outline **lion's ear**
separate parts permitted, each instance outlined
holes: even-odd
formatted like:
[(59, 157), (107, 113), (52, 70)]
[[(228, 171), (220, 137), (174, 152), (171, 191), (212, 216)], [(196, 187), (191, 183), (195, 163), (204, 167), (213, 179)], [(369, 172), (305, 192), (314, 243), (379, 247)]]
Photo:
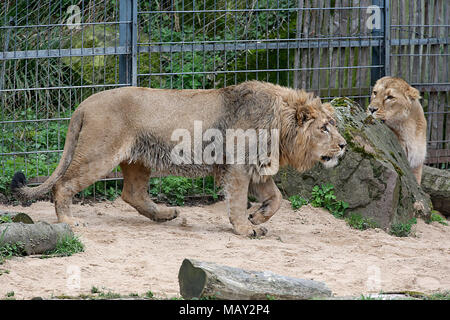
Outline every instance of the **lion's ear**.
[(298, 125), (301, 126), (310, 120), (316, 118), (316, 111), (313, 107), (309, 106), (302, 106), (297, 109), (296, 119)]
[(406, 92), (407, 97), (411, 98), (412, 99), (419, 99), (421, 98), (419, 90), (411, 86), (409, 86), (408, 90)]

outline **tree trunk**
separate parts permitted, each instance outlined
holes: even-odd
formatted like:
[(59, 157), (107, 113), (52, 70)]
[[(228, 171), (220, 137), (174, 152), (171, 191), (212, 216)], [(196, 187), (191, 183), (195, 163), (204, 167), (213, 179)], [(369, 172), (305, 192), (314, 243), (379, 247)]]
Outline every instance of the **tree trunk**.
[(23, 249), (27, 255), (44, 253), (55, 248), (58, 240), (66, 236), (73, 236), (73, 233), (68, 224), (64, 223), (53, 224), (49, 224), (45, 222), (39, 222), (34, 224), (14, 223), (6, 223), (0, 224), (0, 246), (7, 244), (15, 244), (19, 243), (23, 245)]
[(450, 171), (446, 170), (442, 170), (434, 168), (428, 166), (424, 166), (422, 176), (421, 186), (424, 191), (429, 194), (433, 205), (433, 208), (441, 213), (446, 216), (450, 216)]
[(324, 283), (315, 281), (281, 276), (268, 271), (261, 272), (244, 270), (227, 266), (223, 266), (212, 263), (198, 261), (190, 259), (185, 259), (180, 268), (178, 275), (181, 295), (186, 299), (210, 297), (226, 300), (240, 299), (242, 300), (275, 298), (273, 299), (294, 300), (309, 299), (317, 297), (331, 296), (331, 292)]

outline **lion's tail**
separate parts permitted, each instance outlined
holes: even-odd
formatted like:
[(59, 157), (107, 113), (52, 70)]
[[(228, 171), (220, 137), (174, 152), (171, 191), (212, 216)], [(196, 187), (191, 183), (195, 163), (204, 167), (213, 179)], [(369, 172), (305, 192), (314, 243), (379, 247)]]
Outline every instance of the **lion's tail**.
[(57, 167), (50, 177), (42, 184), (36, 187), (26, 187), (26, 176), (21, 172), (16, 172), (12, 180), (10, 187), (11, 187), (11, 191), (17, 198), (22, 200), (38, 198), (50, 191), (54, 184), (64, 175), (72, 160), (82, 126), (84, 112), (78, 108), (74, 113), (70, 121), (62, 157)]

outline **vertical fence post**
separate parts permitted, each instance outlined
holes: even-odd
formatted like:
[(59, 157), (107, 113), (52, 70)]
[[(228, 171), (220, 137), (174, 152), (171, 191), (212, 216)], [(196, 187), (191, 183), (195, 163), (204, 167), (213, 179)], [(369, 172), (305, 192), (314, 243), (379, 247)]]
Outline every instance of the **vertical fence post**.
[[(388, 18), (386, 15), (386, 9), (385, 4), (389, 1), (379, 0), (372, 0), (372, 5), (375, 6), (381, 7), (382, 3), (384, 8), (381, 15), (380, 19), (381, 24), (379, 29), (374, 27), (372, 30), (372, 35), (377, 38), (379, 42), (379, 46), (372, 46), (372, 66), (383, 66), (381, 67), (375, 67), (371, 68), (371, 86), (374, 86), (375, 82), (386, 74), (386, 47), (387, 43), (386, 38), (386, 22)], [(380, 37), (383, 36), (383, 39)]]
[(132, 45), (131, 50), (131, 85), (133, 86), (137, 86), (137, 42), (138, 22), (138, 18), (137, 14), (138, 8), (138, 1), (140, 0), (132, 0), (132, 26), (131, 35), (132, 39), (131, 44)]
[(137, 33), (137, 0), (121, 0), (119, 10), (119, 19), (120, 23), (119, 28), (119, 45), (127, 47), (127, 52), (130, 53), (120, 55), (119, 60), (119, 80), (120, 84), (137, 85), (137, 79), (137, 41), (136, 37)]
[(390, 0), (384, 0), (384, 24), (383, 22), (384, 28), (384, 43), (385, 47), (384, 54), (384, 75), (391, 75), (390, 68), (390, 48), (391, 44), (390, 23)]

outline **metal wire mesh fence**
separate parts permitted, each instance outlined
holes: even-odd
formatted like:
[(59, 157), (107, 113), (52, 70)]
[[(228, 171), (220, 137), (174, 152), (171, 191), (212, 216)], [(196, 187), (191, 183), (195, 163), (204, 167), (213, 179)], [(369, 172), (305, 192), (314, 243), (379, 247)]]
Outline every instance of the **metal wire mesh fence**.
[[(424, 109), (428, 118), (429, 164), (449, 169), (450, 147), (449, 69), (448, 64), (449, 22), (448, 1), (360, 0), (159, 0), (120, 0), (63, 0), (55, 1), (9, 0), (0, 2), (0, 192), (6, 194), (11, 176), (18, 170), (23, 170), (33, 183), (39, 183), (54, 170), (62, 153), (68, 121), (73, 111), (82, 100), (98, 91), (121, 86), (135, 85), (158, 88), (211, 88), (222, 87), (252, 79), (256, 79), (314, 91), (326, 100), (339, 96), (348, 96), (367, 106), (371, 87), (376, 79), (386, 74), (403, 77), (422, 92)], [(82, 195), (105, 195), (114, 197), (120, 188), (120, 173), (117, 169), (102, 181), (84, 191)], [(185, 183), (189, 188), (210, 194), (215, 192), (214, 181), (202, 179)], [(151, 182), (151, 192), (155, 195), (163, 192), (160, 178)]]

